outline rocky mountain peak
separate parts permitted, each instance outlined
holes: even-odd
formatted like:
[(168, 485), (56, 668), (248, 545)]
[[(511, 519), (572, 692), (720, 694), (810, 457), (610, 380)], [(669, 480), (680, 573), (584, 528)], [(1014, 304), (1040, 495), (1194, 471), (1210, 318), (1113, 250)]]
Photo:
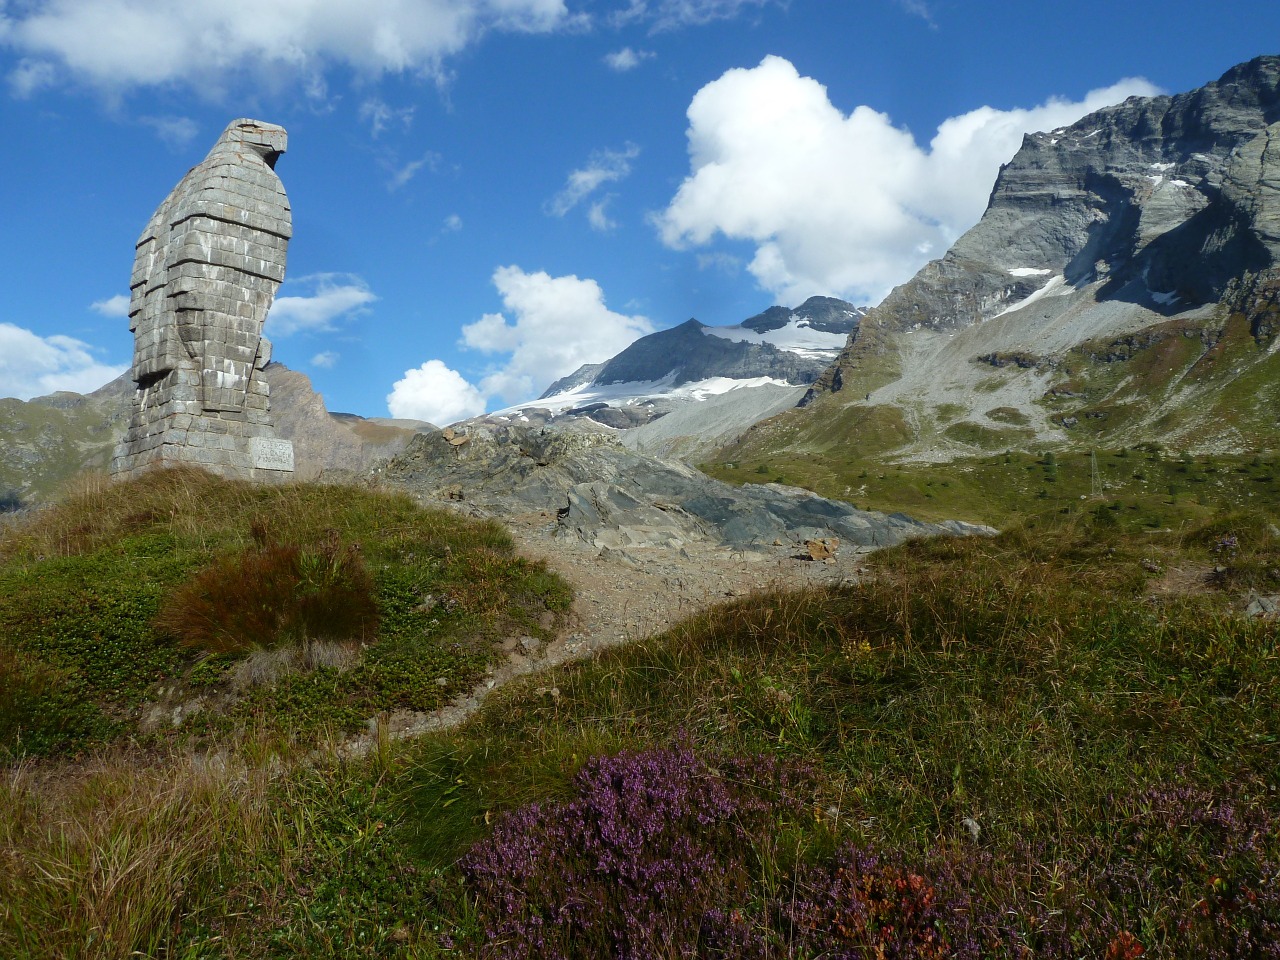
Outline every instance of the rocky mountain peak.
[(794, 309), (776, 305), (742, 322), (740, 327), (760, 333), (781, 329), (794, 322), (822, 332), (848, 334), (855, 328), (866, 310), (845, 301), (825, 296), (813, 296)]
[[(1117, 436), (1122, 424), (1126, 442), (1144, 438), (1148, 422), (1179, 423), (1186, 444), (1210, 443), (1224, 381), (1212, 389), (1205, 383), (1192, 406), (1189, 388), (1216, 369), (1236, 375), (1268, 360), (1280, 323), (1275, 305), (1280, 298), (1280, 56), (1263, 56), (1234, 67), (1202, 88), (1171, 96), (1133, 97), (1060, 128), (1026, 135), (1018, 152), (998, 173), (984, 217), (941, 258), (926, 265), (863, 318), (845, 350), (804, 399), (806, 404), (843, 390), (841, 404), (934, 405), (945, 414), (938, 432), (1012, 446), (1033, 436), (1066, 440), (1072, 430)], [(1123, 376), (1118, 368), (1093, 369), (1094, 363), (1136, 356), (1156, 343), (1165, 360), (1141, 359), (1141, 375)], [(1023, 434), (986, 417), (987, 409), (1016, 409)], [(964, 444), (918, 438), (922, 451), (960, 449)], [(1230, 364), (1213, 367), (1215, 356), (1237, 350)], [(1017, 356), (1024, 374), (1012, 374), (1005, 358)], [(915, 417), (928, 434), (930, 419)]]

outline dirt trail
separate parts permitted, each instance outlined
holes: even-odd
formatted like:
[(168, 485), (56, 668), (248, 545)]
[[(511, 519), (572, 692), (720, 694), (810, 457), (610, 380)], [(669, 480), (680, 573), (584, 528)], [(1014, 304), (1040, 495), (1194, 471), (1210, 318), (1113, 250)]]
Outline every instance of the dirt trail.
[[(527, 637), (510, 637), (504, 644), (507, 660), (494, 668), (475, 689), (432, 714), (398, 710), (386, 719), (386, 734), (396, 740), (456, 727), (478, 710), (487, 694), (516, 678), (566, 662), (586, 659), (607, 648), (657, 633), (713, 604), (779, 585), (793, 587), (854, 581), (859, 576), (867, 550), (842, 545), (830, 561), (798, 559), (802, 546), (777, 544), (770, 552), (737, 551), (715, 546), (690, 544), (678, 549), (658, 547), (603, 550), (574, 539), (555, 536), (555, 518), (543, 513), (503, 518), (523, 556), (543, 560), (574, 587), (575, 600), (567, 630), (546, 645)], [(368, 752), (376, 742), (377, 724), (371, 720), (369, 730), (350, 741), (343, 751), (354, 756)]]

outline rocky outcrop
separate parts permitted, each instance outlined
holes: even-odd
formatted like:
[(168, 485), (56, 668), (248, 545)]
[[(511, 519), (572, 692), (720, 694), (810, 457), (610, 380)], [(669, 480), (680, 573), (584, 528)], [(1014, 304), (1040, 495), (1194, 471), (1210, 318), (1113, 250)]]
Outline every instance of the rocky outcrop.
[(378, 462), (401, 452), (416, 433), (422, 430), (435, 430), (434, 426), (424, 421), (394, 421), (378, 422), (355, 416), (330, 414), (321, 395), (314, 390), (308, 376), (274, 362), (266, 368), (265, 375), (270, 388), (277, 435), (293, 444), (295, 455), (295, 473), (300, 480), (354, 478), (367, 474)]
[(453, 443), (440, 432), (416, 436), (403, 454), (386, 463), (380, 478), (429, 499), (463, 503), (480, 512), (502, 516), (542, 512), (555, 519), (558, 535), (574, 537), (599, 547), (681, 546), (686, 543), (710, 543), (742, 548), (772, 548), (776, 543), (801, 545), (808, 540), (834, 537), (861, 547), (886, 546), (910, 537), (944, 533), (989, 533), (991, 529), (957, 522), (926, 524), (900, 514), (888, 515), (858, 510), (846, 503), (828, 500), (801, 489), (777, 485), (735, 487), (712, 479), (685, 464), (649, 458), (623, 448), (613, 436), (583, 428), (551, 430), (523, 427), (473, 425), (464, 444)]
[(875, 322), (894, 329), (955, 328), (986, 320), (1045, 286), (1054, 275), (1076, 288), (1103, 280), (1098, 300), (1117, 295), (1131, 282), (1142, 281), (1147, 292), (1187, 306), (1219, 301), (1232, 280), (1273, 267), (1280, 251), (1280, 57), (1263, 57), (1232, 69), (1217, 82), (1176, 97), (1136, 98), (1089, 115), (1070, 127), (1026, 136), (1017, 156), (1000, 170), (983, 220), (955, 243), (942, 260), (929, 264), (874, 311)]

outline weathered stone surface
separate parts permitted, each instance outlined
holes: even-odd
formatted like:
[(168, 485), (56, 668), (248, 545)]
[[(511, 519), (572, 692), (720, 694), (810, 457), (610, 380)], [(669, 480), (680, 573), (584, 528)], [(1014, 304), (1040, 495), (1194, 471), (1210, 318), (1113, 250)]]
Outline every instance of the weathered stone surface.
[(270, 358), (270, 343), (262, 337), (263, 323), (285, 271), (286, 251), (292, 231), (290, 206), (273, 166), (288, 144), (284, 128), (243, 118), (229, 125), (204, 161), (185, 176), (151, 217), (138, 240), (131, 283), (130, 328), (136, 337), (132, 378), (136, 386), (129, 426), (112, 462), (113, 475), (129, 478), (153, 466), (192, 462), (225, 476), (272, 479), (292, 474), (292, 449), (275, 435), (270, 415), (269, 388), (262, 372)]
[(706, 543), (767, 550), (777, 541), (800, 547), (807, 541), (827, 538), (866, 548), (890, 545), (907, 538), (942, 533), (993, 533), (992, 529), (951, 521), (941, 524), (922, 523), (906, 516), (861, 511), (846, 503), (824, 499), (805, 490), (775, 484), (735, 487), (710, 478), (685, 464), (654, 459), (626, 450), (613, 435), (578, 424), (556, 429), (472, 424), (466, 446), (455, 446), (440, 432), (418, 434), (401, 455), (387, 462), (380, 478), (431, 499), (456, 500), (461, 497), (480, 511), (504, 516), (540, 512), (557, 516), (557, 534), (609, 549)]
[(840, 541), (836, 538), (819, 538), (806, 541), (805, 546), (810, 559), (816, 561), (826, 560), (836, 556)]

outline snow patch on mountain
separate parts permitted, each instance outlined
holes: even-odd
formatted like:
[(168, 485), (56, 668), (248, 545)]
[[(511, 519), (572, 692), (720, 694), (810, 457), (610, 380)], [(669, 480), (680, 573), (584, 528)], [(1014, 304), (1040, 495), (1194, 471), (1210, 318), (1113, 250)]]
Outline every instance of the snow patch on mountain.
[(573, 390), (506, 408), (489, 415), (495, 418), (516, 416), (528, 409), (541, 409), (556, 413), (602, 404), (613, 406), (630, 406), (660, 399), (701, 401), (733, 391), (771, 385), (790, 387), (785, 381), (767, 377), (740, 379), (717, 377), (676, 385), (677, 375), (674, 371), (657, 380), (583, 385)]
[(995, 316), (999, 317), (1019, 311), (1047, 297), (1060, 296), (1068, 296), (1075, 292), (1074, 288), (1067, 284), (1064, 277), (1059, 274), (1050, 278), (1048, 282), (1042, 287), (1022, 300), (1011, 305)]
[(832, 333), (814, 329), (808, 319), (794, 318), (781, 327), (760, 332), (739, 325), (731, 326), (708, 326), (703, 329), (703, 334), (731, 341), (755, 343), (765, 343), (813, 359), (834, 359), (844, 347), (848, 339), (847, 333)]

